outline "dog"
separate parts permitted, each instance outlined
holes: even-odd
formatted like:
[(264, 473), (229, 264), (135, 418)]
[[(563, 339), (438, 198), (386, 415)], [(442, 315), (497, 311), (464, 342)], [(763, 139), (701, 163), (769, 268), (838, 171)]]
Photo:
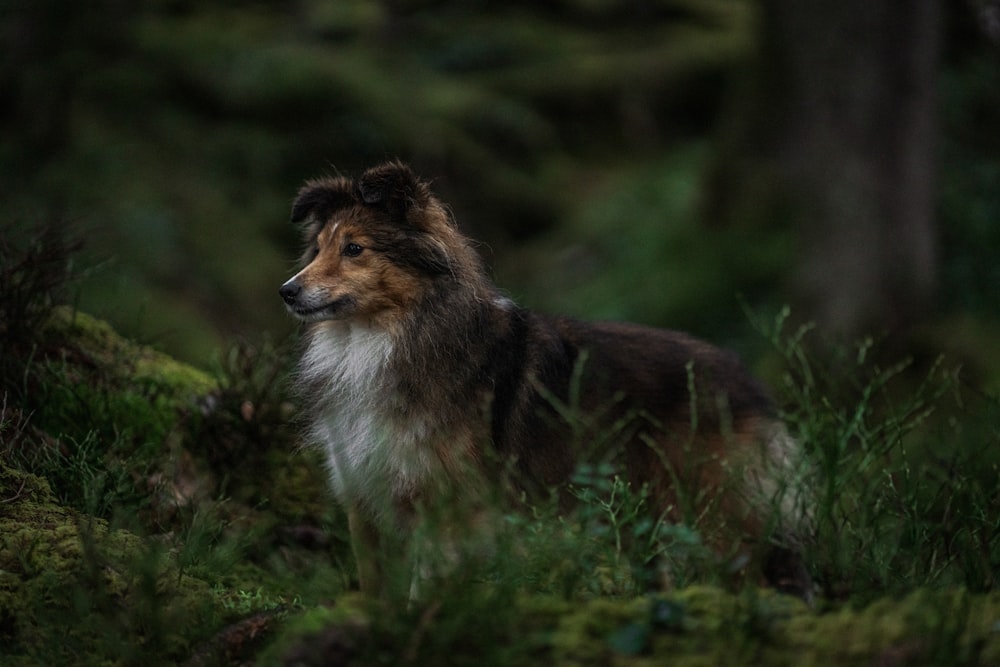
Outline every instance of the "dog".
[[(646, 488), (655, 513), (674, 522), (712, 516), (708, 539), (722, 551), (752, 553), (765, 578), (777, 587), (801, 593), (808, 579), (795, 549), (802, 515), (787, 485), (800, 450), (779, 419), (768, 393), (734, 354), (679, 332), (615, 322), (586, 322), (536, 313), (516, 305), (493, 284), (472, 242), (461, 233), (447, 207), (407, 165), (394, 160), (369, 169), (355, 179), (342, 176), (306, 181), (292, 204), (291, 222), (303, 226), (305, 243), (301, 269), (278, 290), (291, 315), (306, 324), (296, 382), (309, 419), (308, 438), (324, 450), (334, 494), (346, 506), (361, 590), (382, 591), (386, 542), (414, 532), (421, 508), (446, 499), (451, 507), (479, 507), (485, 504), (485, 489), (500, 489), (516, 503), (553, 493), (568, 504), (567, 485), (580, 465), (597, 461), (612, 464), (634, 489)], [(464, 516), (471, 523), (490, 520), (472, 510)]]

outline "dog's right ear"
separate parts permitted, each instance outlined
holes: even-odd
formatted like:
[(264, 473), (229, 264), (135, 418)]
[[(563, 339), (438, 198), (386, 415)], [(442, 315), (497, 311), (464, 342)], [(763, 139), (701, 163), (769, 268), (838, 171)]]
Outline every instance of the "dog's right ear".
[(409, 166), (399, 161), (390, 161), (367, 170), (358, 178), (355, 188), (358, 197), (365, 205), (386, 210), (394, 220), (408, 223), (418, 228), (422, 227), (424, 211), (431, 199), (430, 189), (427, 184), (418, 179)]
[(323, 222), (336, 211), (354, 204), (355, 200), (348, 180), (339, 178), (308, 181), (300, 190), (292, 207), (291, 218), (291, 223), (297, 223), (312, 219)]

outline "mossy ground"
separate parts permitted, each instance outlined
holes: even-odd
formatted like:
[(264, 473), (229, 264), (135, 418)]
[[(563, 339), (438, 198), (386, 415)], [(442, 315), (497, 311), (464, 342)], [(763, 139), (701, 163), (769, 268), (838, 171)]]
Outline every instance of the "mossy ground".
[[(67, 308), (56, 308), (38, 334), (23, 401), (4, 400), (0, 420), (0, 650), (2, 664), (177, 664), (194, 655), (224, 655), (228, 645), (206, 650), (229, 625), (259, 612), (271, 614), (344, 588), (349, 575), (337, 573), (340, 518), (328, 500), (318, 462), (280, 437), (244, 452), (233, 442), (245, 432), (266, 431), (258, 422), (268, 411), (245, 408), (256, 396), (209, 374), (118, 336), (106, 323)], [(298, 598), (288, 579), (302, 582), (311, 592)], [(245, 640), (238, 632), (225, 641), (235, 644)]]
[[(693, 667), (748, 664), (804, 666), (951, 664), (995, 664), (1000, 655), (1000, 595), (976, 595), (954, 590), (919, 590), (902, 599), (883, 598), (859, 609), (846, 606), (819, 612), (798, 600), (766, 591), (748, 590), (736, 595), (711, 586), (694, 586), (668, 594), (621, 599), (597, 598), (577, 602), (541, 595), (521, 595), (511, 607), (491, 610), (492, 633), (467, 634), (443, 645), (434, 635), (439, 626), (448, 627), (447, 614), (463, 614), (462, 610), (433, 604), (410, 612), (388, 611), (352, 593), (331, 606), (305, 610), (288, 620), (280, 636), (260, 658), (263, 665), (321, 665), (326, 657), (336, 655), (353, 664), (601, 665), (646, 666), (668, 664)], [(386, 617), (410, 617), (410, 622), (394, 626)]]
[(820, 599), (815, 606), (748, 585), (736, 590), (697, 583), (657, 594), (642, 590), (622, 577), (607, 577), (608, 564), (567, 524), (511, 523), (523, 546), (501, 552), (486, 577), (459, 572), (418, 601), (373, 599), (351, 592), (354, 573), (343, 517), (326, 493), (323, 471), (311, 452), (297, 449), (289, 418), (264, 357), (243, 348), (214, 377), (121, 338), (105, 324), (68, 309), (57, 309), (40, 339), (34, 387), (48, 404), (4, 405), (0, 425), (0, 660), (6, 665), (75, 664), (259, 664), (266, 665), (395, 664), (654, 665), (740, 665), (997, 664), (1000, 660), (1000, 595), (987, 586), (972, 594), (960, 585), (914, 585), (904, 593), (889, 596), (884, 585), (851, 600)]
[(4, 664), (31, 665), (54, 664), (125, 664), (154, 656), (158, 664), (182, 660), (222, 615), (206, 581), (183, 575), (166, 549), (129, 531), (110, 529), (107, 522), (59, 505), (45, 479), (0, 464), (0, 491), (6, 504), (0, 520), (0, 633), (4, 641)]

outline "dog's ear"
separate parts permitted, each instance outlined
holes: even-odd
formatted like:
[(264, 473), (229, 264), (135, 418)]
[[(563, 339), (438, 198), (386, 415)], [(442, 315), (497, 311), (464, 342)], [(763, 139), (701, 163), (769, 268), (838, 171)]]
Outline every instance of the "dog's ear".
[(291, 222), (297, 223), (312, 219), (323, 222), (336, 211), (354, 204), (355, 202), (349, 183), (346, 179), (337, 178), (308, 181), (300, 190), (292, 207)]
[(420, 181), (407, 165), (394, 160), (372, 168), (366, 171), (356, 180), (356, 195), (365, 205), (385, 209), (397, 222), (407, 222), (415, 227), (422, 227), (423, 213), (432, 196), (426, 183)]

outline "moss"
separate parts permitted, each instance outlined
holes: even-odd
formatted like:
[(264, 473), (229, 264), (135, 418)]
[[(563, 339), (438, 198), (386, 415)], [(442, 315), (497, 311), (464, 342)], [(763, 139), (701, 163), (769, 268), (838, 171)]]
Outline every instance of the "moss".
[(288, 620), (281, 634), (261, 654), (256, 664), (263, 667), (283, 665), (296, 665), (300, 667), (311, 665), (346, 664), (359, 654), (361, 648), (370, 638), (371, 602), (358, 595), (344, 595), (333, 606), (322, 606), (302, 612)]
[[(803, 602), (768, 591), (749, 590), (737, 595), (713, 587), (697, 586), (664, 596), (624, 599), (599, 598), (574, 602), (546, 596), (523, 595), (514, 609), (496, 610), (517, 620), (505, 642), (519, 642), (531, 648), (518, 653), (519, 664), (556, 665), (657, 665), (666, 662), (683, 667), (749, 664), (823, 666), (886, 664), (995, 664), (1000, 652), (1000, 594), (972, 595), (962, 591), (921, 589), (902, 600), (885, 598), (857, 609), (848, 605), (826, 612), (809, 609)], [(341, 598), (332, 606), (307, 610), (292, 619), (268, 649), (260, 665), (319, 664), (331, 649), (347, 663), (353, 659), (393, 665), (406, 656), (391, 652), (400, 645), (398, 637), (386, 639), (387, 626), (398, 623), (400, 615), (354, 593)], [(418, 624), (402, 634), (406, 637), (432, 632), (446, 621), (434, 618), (441, 609), (433, 604), (409, 614)], [(477, 648), (479, 664), (493, 664), (510, 655), (510, 647), (483, 642)]]
[[(30, 415), (31, 429), (4, 445), (15, 465), (46, 477), (57, 497), (68, 506), (107, 519), (116, 513), (133, 514), (149, 509), (151, 489), (169, 488), (158, 496), (182, 498), (192, 489), (204, 489), (212, 484), (198, 473), (200, 466), (184, 458), (183, 446), (190, 442), (218, 390), (217, 383), (206, 374), (151, 349), (120, 337), (108, 324), (66, 307), (55, 307), (39, 334), (25, 382), (28, 389), (24, 405), (17, 406), (21, 414)], [(155, 506), (147, 516), (159, 514)]]
[(160, 662), (185, 656), (191, 642), (203, 634), (216, 616), (206, 582), (181, 575), (165, 551), (129, 532), (110, 529), (107, 523), (59, 505), (44, 479), (13, 469), (0, 461), (0, 493), (5, 507), (0, 516), (0, 650), (3, 664), (125, 664), (144, 657)]
[(897, 661), (946, 664), (993, 664), (1000, 653), (1000, 597), (995, 593), (984, 596), (975, 596), (960, 590), (940, 590), (920, 589), (901, 600), (883, 598), (861, 609), (843, 608), (828, 614), (805, 614), (796, 616), (783, 625), (778, 645), (796, 652), (802, 665), (871, 664), (874, 660), (896, 656)]
[(109, 444), (117, 441), (129, 456), (139, 449), (155, 455), (178, 429), (190, 431), (193, 420), (211, 405), (211, 395), (218, 391), (217, 383), (205, 373), (149, 348), (122, 338), (107, 323), (64, 306), (55, 308), (40, 336), (42, 353), (36, 395), (33, 401), (34, 423), (55, 437), (81, 442), (92, 434)]
[(308, 517), (322, 516), (333, 509), (333, 500), (328, 488), (324, 465), (318, 452), (309, 450), (298, 452), (292, 455), (282, 451), (269, 452), (267, 466), (269, 482), (267, 494), (270, 508), (282, 518), (292, 521), (300, 521)]
[(166, 396), (174, 401), (189, 402), (218, 389), (217, 383), (206, 373), (145, 346), (139, 345), (118, 335), (108, 323), (65, 306), (56, 307), (43, 332), (47, 336), (60, 341), (72, 341), (74, 346), (83, 359), (120, 382), (146, 388), (158, 396)]
[(605, 599), (596, 599), (586, 605), (578, 607), (572, 612), (560, 618), (552, 637), (552, 647), (556, 664), (606, 664), (611, 652), (607, 641), (613, 632), (621, 628), (630, 626), (642, 617), (644, 604), (643, 600), (622, 601)]

